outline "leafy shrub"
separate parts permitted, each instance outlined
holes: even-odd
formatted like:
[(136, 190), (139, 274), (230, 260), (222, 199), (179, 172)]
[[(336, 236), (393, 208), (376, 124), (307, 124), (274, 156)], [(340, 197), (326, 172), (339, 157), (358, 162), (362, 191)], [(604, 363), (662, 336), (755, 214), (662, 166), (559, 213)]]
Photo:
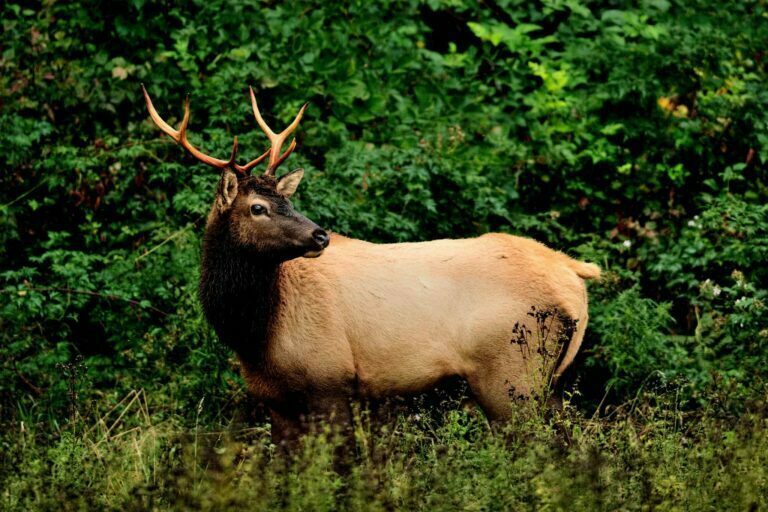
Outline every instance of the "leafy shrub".
[[(499, 230), (526, 233), (563, 248), (586, 243), (598, 249), (592, 254), (653, 300), (671, 303), (677, 334), (693, 335), (699, 286), (715, 271), (721, 281), (737, 269), (763, 294), (765, 243), (764, 131), (768, 99), (762, 84), (765, 73), (760, 44), (766, 33), (761, 3), (648, 2), (639, 7), (626, 2), (545, 2), (539, 5), (413, 2), (391, 4), (251, 5), (237, 2), (135, 3), (105, 8), (99, 4), (46, 4), (36, 11), (14, 3), (4, 6), (3, 108), (3, 202), (0, 234), (7, 251), (2, 255), (5, 304), (3, 310), (4, 396), (23, 396), (43, 389), (51, 404), (67, 402), (55, 383), (54, 365), (83, 354), (93, 386), (114, 385), (111, 369), (141, 367), (153, 372), (148, 360), (126, 357), (149, 332), (172, 338), (179, 308), (193, 305), (199, 235), (215, 178), (196, 166), (147, 122), (137, 84), (145, 81), (168, 119), (178, 119), (182, 92), (193, 91), (192, 138), (213, 154), (226, 153), (233, 134), (239, 134), (244, 152), (264, 145), (248, 111), (243, 88), (253, 83), (272, 121), (288, 118), (302, 101), (310, 101), (297, 162), (309, 170), (298, 206), (329, 229), (376, 241), (418, 240)], [(706, 227), (695, 229), (697, 211)]]
[(636, 389), (655, 376), (668, 380), (689, 369), (690, 365), (685, 348), (674, 338), (668, 335), (673, 320), (670, 314), (669, 304), (660, 304), (641, 296), (636, 286), (622, 292), (611, 301), (596, 307), (589, 326), (600, 340), (593, 363), (601, 363), (609, 368), (612, 377), (608, 384), (621, 391)]

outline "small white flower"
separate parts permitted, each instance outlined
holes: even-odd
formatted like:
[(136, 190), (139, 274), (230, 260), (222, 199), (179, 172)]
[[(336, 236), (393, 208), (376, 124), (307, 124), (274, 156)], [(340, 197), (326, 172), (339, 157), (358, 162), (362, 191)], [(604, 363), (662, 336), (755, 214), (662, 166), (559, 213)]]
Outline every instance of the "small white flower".
[(712, 293), (714, 297), (716, 297), (720, 295), (722, 290), (721, 289), (718, 285), (715, 285), (713, 288)]
[(696, 224), (694, 220), (689, 220), (687, 224), (690, 227), (696, 227)]
[(631, 240), (624, 240), (623, 242), (623, 246), (627, 248), (630, 248), (632, 244)]

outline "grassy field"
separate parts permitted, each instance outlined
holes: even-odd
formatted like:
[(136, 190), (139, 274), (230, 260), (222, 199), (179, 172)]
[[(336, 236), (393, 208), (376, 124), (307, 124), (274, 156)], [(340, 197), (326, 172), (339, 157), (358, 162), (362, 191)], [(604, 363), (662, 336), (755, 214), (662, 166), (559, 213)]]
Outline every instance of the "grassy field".
[[(425, 407), (413, 405), (389, 418), (372, 420), (366, 410), (356, 409), (353, 449), (346, 456), (335, 454), (338, 438), (323, 432), (307, 437), (300, 451), (287, 455), (270, 443), (268, 424), (249, 426), (230, 418), (225, 422), (185, 423), (180, 416), (165, 415), (149, 395), (140, 390), (126, 395), (113, 410), (99, 418), (79, 418), (50, 443), (51, 432), (38, 432), (22, 423), (4, 437), (3, 456), (6, 467), (1, 495), (4, 510), (546, 510), (579, 511), (620, 510), (765, 510), (768, 493), (768, 432), (763, 404), (753, 404), (737, 420), (719, 417), (714, 407), (693, 413), (680, 411), (674, 396), (639, 395), (635, 400), (590, 417), (569, 406), (554, 415), (529, 402), (518, 403), (513, 421), (502, 430), (491, 432), (483, 416), (469, 405), (452, 401)], [(208, 418), (207, 404), (201, 399), (197, 413)]]

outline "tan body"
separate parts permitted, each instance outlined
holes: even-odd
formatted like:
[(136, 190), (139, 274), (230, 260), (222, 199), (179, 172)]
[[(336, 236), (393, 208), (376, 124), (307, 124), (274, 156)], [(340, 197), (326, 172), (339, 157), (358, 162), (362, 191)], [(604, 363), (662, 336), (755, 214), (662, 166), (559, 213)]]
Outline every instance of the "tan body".
[[(355, 393), (367, 397), (418, 392), (451, 375), (465, 378), (482, 406), (493, 417), (505, 417), (511, 404), (510, 393), (528, 396), (539, 375), (552, 375), (556, 363), (560, 374), (571, 362), (581, 342), (587, 322), (587, 301), (583, 277), (596, 277), (599, 272), (594, 265), (579, 262), (531, 240), (503, 234), (490, 234), (474, 239), (379, 245), (334, 235), (321, 258), (288, 260), (280, 267), (281, 302), (274, 316), (267, 347), (266, 367), (256, 368), (245, 364), (245, 376), (251, 391), (260, 399), (279, 402), (294, 394), (325, 399)], [(557, 309), (577, 322), (577, 332), (548, 369), (539, 368), (542, 359), (524, 352), (512, 340), (515, 323), (535, 323), (528, 314), (532, 307)]]

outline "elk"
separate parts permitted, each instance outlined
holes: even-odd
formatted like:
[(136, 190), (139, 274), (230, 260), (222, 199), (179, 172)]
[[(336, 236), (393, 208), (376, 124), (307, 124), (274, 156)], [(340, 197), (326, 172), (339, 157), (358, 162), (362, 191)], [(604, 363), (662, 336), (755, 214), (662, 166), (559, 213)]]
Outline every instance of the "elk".
[[(189, 99), (178, 131), (162, 120), (142, 85), (149, 114), (156, 125), (200, 161), (221, 172), (215, 199), (208, 215), (204, 237), (199, 294), (205, 314), (221, 341), (236, 351), (249, 392), (269, 408), (275, 442), (293, 439), (304, 430), (303, 421), (309, 414), (331, 415), (348, 421), (350, 398), (371, 399), (420, 392), (449, 377), (462, 377), (489, 419), (503, 421), (513, 412), (510, 397), (530, 397), (535, 391), (538, 374), (550, 385), (571, 365), (584, 337), (588, 316), (585, 280), (598, 278), (601, 270), (594, 264), (578, 261), (533, 240), (496, 232), (469, 239), (447, 239), (415, 243), (376, 244), (327, 232), (294, 209), (290, 202), (305, 172), (300, 168), (278, 177), (276, 171), (296, 147), (295, 137), (283, 153), (283, 145), (302, 119), (306, 104), (286, 129), (277, 134), (264, 122), (251, 87), (250, 98), (255, 120), (270, 140), (270, 148), (246, 165), (236, 164), (237, 138), (228, 161), (212, 158), (188, 142)], [(266, 160), (264, 174), (251, 174), (253, 167)], [(534, 328), (543, 315), (543, 328)], [(553, 332), (566, 333), (556, 340)]]

